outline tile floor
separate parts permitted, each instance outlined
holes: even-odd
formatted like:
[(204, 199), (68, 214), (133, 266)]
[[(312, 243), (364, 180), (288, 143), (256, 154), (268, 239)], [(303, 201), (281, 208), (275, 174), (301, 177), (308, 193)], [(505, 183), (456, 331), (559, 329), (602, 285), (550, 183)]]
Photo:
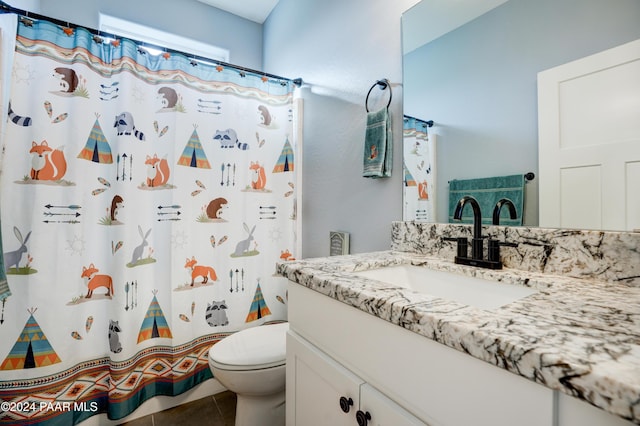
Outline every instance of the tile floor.
[(190, 426), (194, 425), (203, 426), (233, 426), (235, 421), (236, 395), (230, 391), (226, 391), (221, 393), (198, 400), (163, 411), (146, 416), (123, 424), (127, 426)]

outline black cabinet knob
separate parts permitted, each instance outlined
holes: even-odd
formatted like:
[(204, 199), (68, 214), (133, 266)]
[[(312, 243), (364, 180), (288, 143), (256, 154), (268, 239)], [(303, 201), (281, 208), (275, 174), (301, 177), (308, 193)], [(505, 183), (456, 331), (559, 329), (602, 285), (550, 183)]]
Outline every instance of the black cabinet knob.
[(356, 414), (356, 419), (359, 426), (367, 426), (369, 420), (371, 420), (371, 416), (369, 412), (364, 412), (360, 410), (358, 410)]
[(340, 398), (340, 406), (341, 410), (345, 413), (349, 413), (351, 406), (353, 406), (353, 402), (352, 398), (347, 398), (343, 396), (341, 397)]

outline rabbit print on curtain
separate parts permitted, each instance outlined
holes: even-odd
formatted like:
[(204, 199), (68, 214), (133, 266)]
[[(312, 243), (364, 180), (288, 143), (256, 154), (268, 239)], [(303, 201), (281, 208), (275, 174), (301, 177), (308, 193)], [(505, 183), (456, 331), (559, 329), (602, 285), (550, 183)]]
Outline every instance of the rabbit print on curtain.
[(4, 321), (0, 326), (0, 400), (34, 402), (21, 411), (0, 411), (0, 425), (47, 421), (71, 425), (104, 411), (112, 419), (121, 419), (153, 395), (177, 395), (211, 377), (207, 357), (209, 346), (237, 330), (286, 319), (286, 279), (275, 275), (275, 264), (285, 252), (288, 258), (295, 254), (296, 188), (293, 84), (225, 66), (208, 65), (175, 53), (152, 56), (127, 39), (105, 40), (81, 28), (65, 28), (43, 20), (19, 23), (3, 163), (1, 188), (3, 249), (11, 295), (4, 300)]

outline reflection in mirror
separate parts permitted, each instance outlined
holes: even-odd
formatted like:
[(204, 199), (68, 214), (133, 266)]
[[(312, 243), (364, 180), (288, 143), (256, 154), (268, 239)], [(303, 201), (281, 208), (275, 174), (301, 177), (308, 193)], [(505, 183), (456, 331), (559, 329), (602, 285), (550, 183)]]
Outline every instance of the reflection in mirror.
[[(429, 131), (429, 137), (438, 136), (437, 154), (432, 165), (434, 185), (429, 193), (435, 205), (435, 220), (427, 217), (428, 221), (447, 222), (450, 214), (448, 210), (449, 181), (533, 173), (537, 178), (525, 184), (524, 226), (538, 226), (538, 117), (537, 76), (539, 72), (640, 38), (640, 2), (636, 0), (516, 0), (488, 2), (488, 9), (476, 11), (476, 17), (468, 16), (464, 18), (470, 21), (436, 35), (422, 36), (423, 30), (450, 19), (449, 13), (443, 8), (444, 0), (423, 0), (403, 15), (404, 114), (426, 121), (433, 120), (434, 126)], [(421, 220), (407, 212), (405, 199), (405, 220)], [(478, 0), (467, 0), (473, 4), (483, 3)]]
[(435, 197), (431, 194), (435, 185), (436, 172), (435, 168), (436, 148), (436, 135), (429, 135), (429, 129), (434, 123), (430, 120), (426, 121), (405, 115), (403, 119), (403, 169), (404, 173), (403, 184), (404, 189), (403, 196), (403, 220), (413, 220), (429, 222), (434, 222), (435, 216)]

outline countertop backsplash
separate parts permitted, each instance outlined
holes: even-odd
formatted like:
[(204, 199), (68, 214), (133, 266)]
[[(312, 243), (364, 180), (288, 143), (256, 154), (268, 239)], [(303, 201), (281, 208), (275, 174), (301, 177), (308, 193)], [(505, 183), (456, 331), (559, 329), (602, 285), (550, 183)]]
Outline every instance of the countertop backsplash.
[[(502, 262), (506, 268), (586, 279), (593, 279), (612, 282), (618, 282), (640, 287), (640, 233), (631, 232), (600, 231), (503, 226), (483, 226), (483, 235), (505, 242), (516, 243), (518, 247), (501, 247)], [(415, 222), (398, 222), (392, 222), (391, 249), (397, 251), (415, 253), (453, 260), (456, 253), (456, 243), (443, 238), (467, 236), (470, 240), (472, 233), (472, 225)]]

